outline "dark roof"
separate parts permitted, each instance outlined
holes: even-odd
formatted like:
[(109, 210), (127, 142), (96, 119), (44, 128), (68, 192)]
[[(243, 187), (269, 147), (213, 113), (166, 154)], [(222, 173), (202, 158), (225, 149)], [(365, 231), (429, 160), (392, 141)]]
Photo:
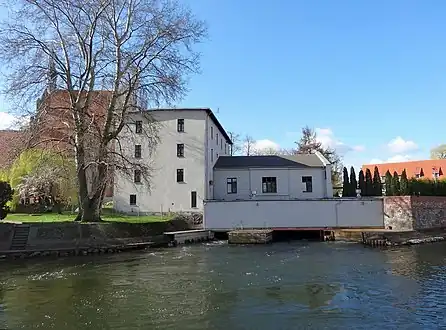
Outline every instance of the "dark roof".
[(273, 155), (261, 156), (220, 156), (214, 166), (215, 169), (222, 168), (220, 169), (229, 168), (251, 168), (258, 167), (256, 168), (275, 167), (302, 168), (317, 167), (325, 167), (324, 162), (315, 154), (299, 154), (301, 155), (285, 156), (277, 156)]
[(233, 143), (229, 136), (215, 115), (210, 108), (155, 108), (151, 109), (148, 109), (148, 111), (173, 111), (171, 110), (178, 111), (205, 111), (217, 127), (223, 134), (225, 138), (227, 143), (232, 145)]

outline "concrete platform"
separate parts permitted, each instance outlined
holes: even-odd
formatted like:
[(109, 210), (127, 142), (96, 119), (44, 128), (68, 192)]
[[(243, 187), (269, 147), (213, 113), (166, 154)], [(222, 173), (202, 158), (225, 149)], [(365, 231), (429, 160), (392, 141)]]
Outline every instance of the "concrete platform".
[(252, 230), (247, 229), (245, 230), (238, 230), (232, 231), (228, 233), (228, 244), (264, 244), (271, 243), (273, 239), (273, 230), (252, 229)]
[(214, 235), (211, 231), (207, 230), (189, 230), (185, 231), (165, 232), (164, 235), (167, 240), (169, 245), (187, 244), (200, 242), (207, 241), (214, 239)]

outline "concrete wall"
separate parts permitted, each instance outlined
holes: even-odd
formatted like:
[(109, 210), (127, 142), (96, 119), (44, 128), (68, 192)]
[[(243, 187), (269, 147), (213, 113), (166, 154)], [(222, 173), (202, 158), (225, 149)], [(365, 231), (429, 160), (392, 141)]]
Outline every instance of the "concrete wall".
[(0, 251), (9, 250), (12, 240), (14, 233), (14, 224), (8, 223), (0, 223)]
[(316, 199), (314, 200), (274, 200), (252, 201), (206, 201), (204, 209), (204, 225), (206, 229), (215, 230), (230, 230), (236, 228), (309, 228), (332, 227), (375, 227), (380, 228), (384, 227), (383, 214), (383, 204), (382, 199), (365, 199), (361, 200), (341, 199)]
[[(132, 242), (139, 242), (150, 241), (153, 237), (161, 235), (167, 231), (171, 231), (186, 230), (190, 229), (190, 224), (183, 220), (174, 220), (167, 222), (161, 222), (137, 224), (121, 223), (92, 223), (88, 224), (76, 223), (30, 223), (30, 228), (26, 250), (51, 250), (69, 248), (100, 247), (105, 247), (109, 245), (115, 245), (124, 244)], [(8, 251), (10, 248), (15, 226), (14, 224), (0, 223), (0, 251)]]
[(440, 196), (390, 196), (384, 198), (384, 202), (385, 224), (386, 228), (392, 228), (392, 230), (411, 230), (437, 228), (446, 227), (446, 197)]
[[(249, 200), (252, 191), (256, 191), (256, 200), (267, 199), (308, 199), (332, 197), (331, 175), (326, 176), (325, 168), (308, 168), (304, 169), (288, 168), (283, 168), (269, 169), (216, 169), (214, 172), (214, 199), (219, 200)], [(276, 177), (277, 183), (277, 193), (262, 193), (262, 177)], [(237, 194), (231, 194), (227, 193), (227, 178), (237, 178)], [(312, 176), (312, 192), (304, 192), (305, 189), (302, 183), (302, 176)]]
[(217, 127), (212, 119), (207, 115), (206, 122), (205, 140), (206, 140), (205, 150), (206, 150), (205, 158), (205, 162), (207, 165), (205, 172), (205, 193), (206, 191), (205, 199), (211, 199), (213, 195), (214, 185), (209, 183), (214, 181), (214, 177), (213, 168), (219, 156), (228, 155), (230, 154), (230, 147), (228, 143), (225, 139), (222, 131)]

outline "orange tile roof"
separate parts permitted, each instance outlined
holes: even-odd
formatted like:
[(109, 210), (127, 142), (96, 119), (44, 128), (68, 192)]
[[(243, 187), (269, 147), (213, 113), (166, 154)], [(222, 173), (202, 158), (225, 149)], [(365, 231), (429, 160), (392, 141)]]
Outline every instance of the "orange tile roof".
[(370, 169), (373, 173), (375, 166), (377, 166), (381, 176), (384, 176), (388, 169), (392, 175), (396, 171), (400, 176), (402, 172), (405, 168), (408, 178), (414, 177), (422, 172), (424, 174), (424, 178), (433, 178), (433, 172), (439, 173), (441, 177), (446, 170), (446, 159), (441, 159), (439, 160), (426, 160), (412, 161), (393, 163), (371, 164), (367, 164), (362, 166), (362, 170)]

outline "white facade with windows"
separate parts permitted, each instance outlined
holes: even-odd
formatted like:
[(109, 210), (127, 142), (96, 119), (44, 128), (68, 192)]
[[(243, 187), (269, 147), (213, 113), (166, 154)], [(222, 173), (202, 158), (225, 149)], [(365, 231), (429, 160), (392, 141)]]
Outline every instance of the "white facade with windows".
[(286, 157), (282, 156), (248, 156), (220, 157), (214, 167), (214, 191), (212, 199), (229, 201), (234, 200), (268, 200), (301, 199), (330, 198), (334, 196), (331, 179), (331, 165), (321, 154), (317, 154), (299, 155)]
[(214, 191), (213, 198), (205, 201), (204, 210), (204, 228), (215, 231), (227, 231), (243, 228), (269, 228), (273, 230), (323, 230), (327, 228), (358, 228), (365, 227), (384, 228), (383, 204), (382, 199), (372, 198), (347, 199), (333, 198), (333, 191), (331, 179), (331, 165), (320, 153), (289, 156), (274, 156), (220, 157), (214, 167)]
[(132, 176), (127, 176), (117, 170), (115, 174), (114, 201), (114, 207), (117, 212), (146, 214), (155, 213), (203, 211), (203, 200), (209, 199), (213, 192), (213, 167), (219, 156), (229, 154), (231, 142), (227, 134), (210, 109), (158, 109), (148, 110), (159, 127), (159, 141), (156, 147), (152, 148), (145, 129), (148, 125), (145, 114), (137, 113), (133, 114), (127, 126), (123, 129), (119, 140), (126, 157), (130, 157), (136, 162), (141, 162), (151, 167), (151, 177), (148, 183), (136, 167)]

